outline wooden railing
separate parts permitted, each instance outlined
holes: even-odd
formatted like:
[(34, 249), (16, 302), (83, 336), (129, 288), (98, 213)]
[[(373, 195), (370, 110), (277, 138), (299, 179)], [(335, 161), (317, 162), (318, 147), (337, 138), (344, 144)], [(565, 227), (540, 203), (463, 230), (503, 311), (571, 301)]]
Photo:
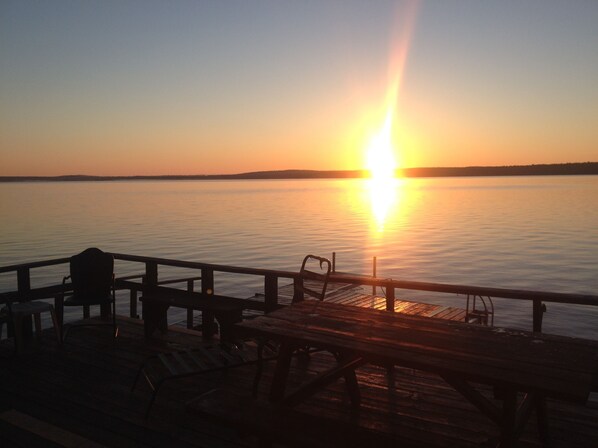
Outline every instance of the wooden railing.
[[(113, 253), (116, 260), (143, 264), (140, 274), (121, 277), (117, 277), (116, 285), (118, 289), (130, 291), (130, 317), (138, 317), (137, 309), (138, 293), (147, 288), (179, 283), (186, 284), (186, 291), (194, 292), (196, 280), (201, 283), (201, 293), (209, 295), (214, 294), (215, 289), (214, 274), (218, 272), (263, 277), (263, 300), (246, 299), (247, 309), (262, 310), (268, 312), (278, 307), (278, 287), (279, 279), (290, 279), (297, 285), (301, 280), (297, 272), (243, 267), (194, 262), (170, 259)], [(377, 278), (358, 275), (332, 273), (330, 281), (334, 281), (382, 288), (385, 292), (387, 310), (394, 310), (395, 294), (396, 289), (435, 292), (528, 301), (533, 302), (533, 331), (541, 331), (543, 311), (547, 302), (580, 305), (598, 306), (598, 296), (537, 291), (422, 282)], [(13, 300), (35, 300), (45, 298), (55, 298), (65, 292), (60, 284), (32, 289), (30, 270), (37, 268), (69, 263), (69, 257), (50, 260), (0, 267), (0, 273), (15, 272), (17, 277), (17, 290), (0, 293), (0, 304)], [(189, 277), (159, 280), (159, 266), (164, 266), (197, 270), (201, 275)]]

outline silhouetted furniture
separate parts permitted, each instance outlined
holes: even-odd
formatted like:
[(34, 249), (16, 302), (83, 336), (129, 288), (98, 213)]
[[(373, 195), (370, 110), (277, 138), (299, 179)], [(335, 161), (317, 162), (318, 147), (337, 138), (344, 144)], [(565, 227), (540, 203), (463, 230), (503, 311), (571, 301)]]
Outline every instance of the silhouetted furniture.
[(25, 347), (25, 334), (24, 329), (26, 320), (32, 318), (35, 326), (37, 340), (41, 342), (41, 313), (46, 312), (50, 312), (57, 339), (60, 344), (61, 340), (61, 333), (54, 307), (49, 303), (38, 301), (31, 301), (17, 302), (7, 301), (6, 308), (2, 311), (3, 315), (0, 319), (0, 335), (2, 331), (2, 325), (4, 322), (12, 325), (15, 341), (15, 350), (17, 354), (23, 352)]
[[(309, 343), (330, 351), (346, 353), (348, 358), (357, 356), (370, 363), (393, 364), (437, 374), (497, 425), (500, 435), (500, 446), (514, 446), (533, 410), (536, 414), (541, 441), (547, 446), (548, 425), (545, 397), (586, 405), (590, 393), (598, 390), (598, 341), (501, 328), (493, 328), (450, 321), (316, 301), (303, 301), (234, 326), (245, 334), (267, 338), (280, 342), (279, 355), (270, 390), (270, 401), (293, 406), (324, 387), (329, 381), (314, 379), (287, 394), (286, 389), (291, 355), (296, 347)], [(502, 391), (502, 406), (490, 400), (476, 387), (477, 383), (497, 387)], [(352, 370), (359, 365), (346, 366)]]
[[(305, 300), (306, 296), (321, 301), (325, 299), (329, 278), (331, 271), (331, 263), (329, 259), (309, 254), (304, 257), (299, 273), (299, 277), (295, 283), (294, 294), (292, 303), (296, 303)], [(296, 354), (306, 356), (319, 350), (309, 346), (305, 346), (297, 349)], [(319, 271), (314, 270), (314, 264), (319, 263)]]
[[(161, 354), (147, 359), (141, 366), (131, 390), (132, 393), (142, 375), (152, 390), (152, 396), (144, 414), (147, 419), (158, 392), (165, 381), (243, 366), (256, 363), (257, 368), (253, 384), (253, 395), (256, 396), (263, 369), (263, 362), (277, 358), (277, 347), (267, 343), (265, 339), (258, 339), (257, 344), (232, 343), (233, 337), (232, 327), (242, 319), (242, 306), (237, 299), (224, 296), (208, 295), (197, 293), (191, 295), (186, 292), (155, 287), (145, 293), (142, 299), (144, 306), (144, 324), (146, 337), (150, 337), (155, 329), (167, 330), (166, 313), (169, 306), (207, 310), (215, 314), (221, 325), (221, 339), (224, 343), (196, 349)], [(324, 299), (332, 264), (328, 259), (308, 254), (303, 260), (296, 289), (297, 300), (302, 300), (306, 294), (319, 300)], [(317, 262), (323, 271), (317, 272), (309, 269), (310, 262)]]
[[(331, 263), (329, 259), (309, 254), (303, 259), (299, 274), (299, 277), (295, 283), (295, 290), (293, 298), (293, 303), (304, 300), (305, 295), (312, 297), (318, 300), (324, 300), (331, 270)], [(315, 262), (319, 263), (320, 272), (314, 271), (312, 266)]]
[[(222, 343), (193, 349), (160, 354), (146, 359), (139, 369), (131, 390), (133, 392), (140, 378), (143, 377), (152, 390), (152, 396), (146, 409), (145, 418), (148, 418), (151, 408), (160, 389), (164, 382), (191, 376), (209, 373), (261, 362), (268, 359), (274, 359), (275, 355), (270, 351), (264, 358), (263, 353), (258, 353), (256, 347), (243, 344), (232, 344)], [(254, 389), (258, 388), (256, 382)]]
[[(83, 307), (85, 319), (89, 318), (89, 306), (99, 304), (102, 308), (102, 317), (106, 317), (112, 304), (112, 315), (111, 322), (78, 323), (67, 326), (63, 325), (63, 341), (71, 328), (76, 326), (105, 325), (112, 326), (114, 337), (118, 336), (118, 329), (116, 324), (115, 303), (114, 272), (114, 260), (112, 255), (95, 248), (90, 248), (70, 258), (70, 275), (63, 278), (63, 284), (66, 289), (66, 282), (70, 277), (72, 284), (72, 292), (67, 294), (63, 301), (63, 306), (74, 307)], [(61, 305), (61, 323), (63, 309)]]
[[(242, 313), (245, 306), (242, 299), (232, 297), (196, 292), (192, 293), (165, 287), (157, 286), (146, 291), (140, 300), (143, 304), (143, 311), (144, 330), (146, 338), (151, 338), (156, 328), (164, 333), (167, 329), (167, 311), (171, 306), (195, 310), (201, 310), (203, 314), (208, 314), (215, 317), (219, 324), (221, 341), (233, 342), (233, 337), (231, 333), (232, 324), (242, 320)], [(205, 339), (209, 339), (216, 333), (212, 325), (202, 325), (202, 334)]]

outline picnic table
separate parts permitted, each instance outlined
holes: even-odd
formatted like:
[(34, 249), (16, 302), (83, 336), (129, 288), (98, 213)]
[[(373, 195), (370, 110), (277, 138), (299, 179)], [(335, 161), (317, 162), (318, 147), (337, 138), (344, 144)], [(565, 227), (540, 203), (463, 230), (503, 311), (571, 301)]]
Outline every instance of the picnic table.
[[(278, 341), (280, 349), (269, 397), (271, 402), (293, 406), (339, 377), (344, 375), (354, 405), (359, 403), (359, 393), (355, 370), (365, 362), (383, 365), (398, 365), (436, 373), (500, 427), (500, 447), (514, 446), (534, 408), (537, 414), (540, 437), (543, 443), (548, 444), (546, 397), (584, 404), (591, 392), (598, 389), (598, 341), (462, 323), (316, 301), (303, 301), (254, 319), (235, 324), (236, 329), (243, 334)], [(291, 356), (299, 347), (315, 347), (337, 353), (338, 366), (287, 394), (286, 383), (289, 372)], [(476, 388), (476, 384), (492, 385), (500, 401), (489, 399)]]

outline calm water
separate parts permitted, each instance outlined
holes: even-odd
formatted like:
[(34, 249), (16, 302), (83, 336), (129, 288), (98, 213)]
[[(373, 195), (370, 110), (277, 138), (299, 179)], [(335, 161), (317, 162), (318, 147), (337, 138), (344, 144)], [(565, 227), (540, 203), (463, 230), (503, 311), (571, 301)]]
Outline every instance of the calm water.
[[(365, 180), (220, 181), (182, 181), (47, 183), (0, 184), (0, 265), (69, 256), (91, 246), (114, 252), (264, 268), (297, 270), (304, 254), (311, 253), (328, 256), (336, 250), (338, 270), (371, 274), (372, 257), (378, 257), (378, 276), (398, 279), (598, 294), (598, 176), (410, 179), (379, 186)], [(566, 307), (549, 304), (545, 322), (545, 331), (598, 338), (598, 309), (587, 307)], [(496, 324), (530, 329), (530, 306), (496, 299)], [(261, 289), (261, 279), (216, 277), (218, 292), (249, 296)], [(464, 297), (396, 292), (396, 296), (464, 306)], [(33, 286), (60, 282), (65, 268), (33, 270)], [(118, 263), (117, 275), (141, 272), (140, 266)], [(0, 290), (14, 289), (16, 281), (12, 276), (0, 275)]]

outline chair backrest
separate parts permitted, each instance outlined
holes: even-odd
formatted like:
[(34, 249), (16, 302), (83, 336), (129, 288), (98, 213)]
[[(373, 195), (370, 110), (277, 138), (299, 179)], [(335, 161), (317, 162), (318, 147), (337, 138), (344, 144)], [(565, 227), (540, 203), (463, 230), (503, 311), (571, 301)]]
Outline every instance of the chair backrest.
[[(293, 300), (294, 302), (302, 300), (304, 295), (310, 296), (320, 301), (324, 300), (331, 270), (331, 263), (329, 259), (313, 255), (307, 255), (303, 260), (299, 274), (299, 281), (295, 283), (295, 294)], [(313, 270), (317, 262), (319, 265), (319, 271)]]
[(79, 254), (71, 257), (70, 262), (70, 271), (72, 284), (75, 295), (88, 299), (91, 301), (95, 298), (104, 297), (110, 294), (113, 281), (114, 259), (112, 255), (104, 252), (96, 248), (89, 248)]

